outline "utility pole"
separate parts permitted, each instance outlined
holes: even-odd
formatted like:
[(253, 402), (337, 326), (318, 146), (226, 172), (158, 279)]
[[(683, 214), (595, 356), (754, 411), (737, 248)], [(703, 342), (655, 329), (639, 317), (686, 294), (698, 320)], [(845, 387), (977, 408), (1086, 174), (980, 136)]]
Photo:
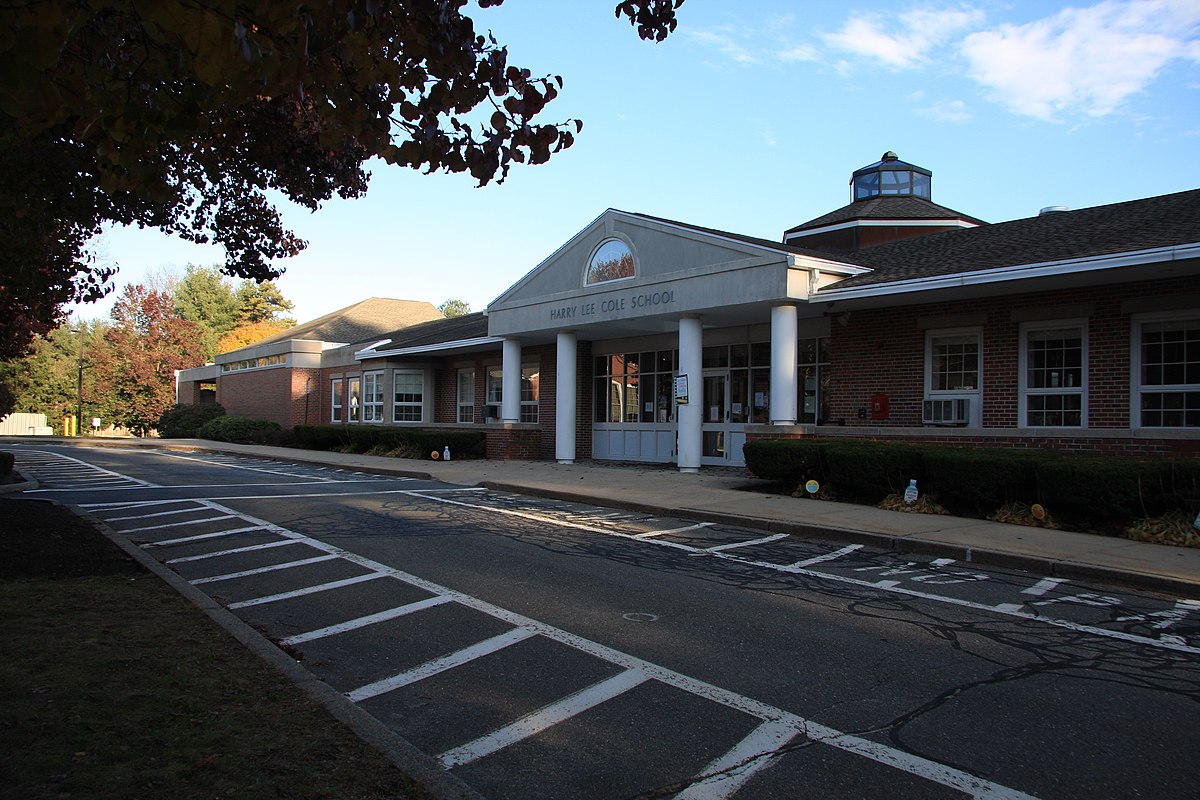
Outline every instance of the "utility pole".
[(77, 334), (77, 354), (78, 358), (77, 365), (77, 411), (75, 431), (77, 437), (82, 436), (83, 423), (83, 382), (84, 352), (83, 328), (73, 328), (73, 332)]

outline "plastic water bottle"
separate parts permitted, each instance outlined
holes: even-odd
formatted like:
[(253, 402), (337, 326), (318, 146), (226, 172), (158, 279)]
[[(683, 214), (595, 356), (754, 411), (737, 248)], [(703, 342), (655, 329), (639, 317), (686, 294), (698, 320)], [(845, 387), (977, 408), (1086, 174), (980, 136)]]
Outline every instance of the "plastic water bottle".
[(917, 501), (919, 493), (918, 491), (916, 479), (911, 479), (909, 484), (904, 493), (904, 500), (907, 505), (912, 505)]
[(447, 461), (451, 460), (450, 447), (446, 446), (443, 453), (443, 461)]

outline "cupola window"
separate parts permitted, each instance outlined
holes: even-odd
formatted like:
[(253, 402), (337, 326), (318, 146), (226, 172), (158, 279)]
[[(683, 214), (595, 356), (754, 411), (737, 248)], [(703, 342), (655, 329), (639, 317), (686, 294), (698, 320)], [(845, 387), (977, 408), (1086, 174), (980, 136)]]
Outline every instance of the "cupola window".
[(851, 180), (853, 201), (864, 200), (882, 196), (910, 196), (931, 200), (931, 171), (899, 160), (896, 153), (889, 151), (883, 155), (879, 162), (860, 169), (854, 172)]
[(622, 239), (606, 239), (593, 253), (588, 265), (585, 281), (585, 285), (589, 285), (635, 277), (635, 263), (633, 253), (627, 244)]

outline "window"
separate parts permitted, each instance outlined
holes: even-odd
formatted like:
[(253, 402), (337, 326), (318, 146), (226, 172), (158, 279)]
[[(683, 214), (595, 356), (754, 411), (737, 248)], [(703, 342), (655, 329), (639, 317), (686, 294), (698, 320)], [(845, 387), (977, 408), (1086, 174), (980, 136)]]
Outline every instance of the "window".
[(677, 370), (678, 358), (675, 349), (599, 356), (594, 361), (594, 421), (601, 423), (667, 423), (673, 420), (673, 376)]
[(457, 422), (462, 423), (474, 423), (475, 383), (475, 369), (462, 369), (458, 371), (457, 392)]
[(1030, 324), (1022, 328), (1020, 379), (1021, 402), (1023, 411), (1022, 424), (1031, 427), (1086, 427), (1086, 347), (1085, 322)]
[(358, 422), (361, 418), (362, 388), (360, 378), (354, 377), (347, 380), (347, 389), (349, 406), (349, 413), (348, 420), (351, 422)]
[(382, 384), (383, 372), (375, 372), (363, 374), (362, 420), (368, 422), (382, 422), (384, 418), (384, 390)]
[(1166, 427), (1189, 428), (1200, 427), (1200, 319), (1169, 315), (1160, 315), (1136, 322), (1135, 367), (1136, 384), (1134, 393), (1135, 419), (1141, 427)]
[(334, 379), (331, 384), (331, 400), (332, 410), (331, 419), (334, 423), (343, 421), (343, 406), (344, 402), (343, 387), (343, 381), (340, 379)]
[[(520, 381), (520, 399), (519, 422), (535, 423), (539, 422), (540, 368), (531, 364), (522, 365)], [(488, 369), (486, 385), (486, 397), (487, 405), (502, 409), (503, 397), (503, 367), (492, 367)]]
[(589, 261), (584, 285), (589, 285), (634, 277), (635, 273), (635, 264), (632, 250), (620, 239), (607, 239), (597, 248)]
[(394, 375), (393, 422), (423, 422), (424, 398), (424, 374), (417, 371), (403, 371), (397, 370)]
[(539, 419), (540, 369), (534, 366), (523, 366), (521, 372), (520, 422), (537, 423)]
[(980, 336), (978, 332), (939, 332), (930, 334), (928, 338), (927, 363), (928, 367), (927, 388), (931, 393), (978, 392), (980, 385)]
[[(830, 379), (828, 338), (803, 338), (798, 341), (798, 369), (799, 387), (798, 407), (799, 417), (798, 422), (808, 424), (818, 424), (830, 419)], [(769, 387), (769, 371), (766, 377), (766, 383)]]

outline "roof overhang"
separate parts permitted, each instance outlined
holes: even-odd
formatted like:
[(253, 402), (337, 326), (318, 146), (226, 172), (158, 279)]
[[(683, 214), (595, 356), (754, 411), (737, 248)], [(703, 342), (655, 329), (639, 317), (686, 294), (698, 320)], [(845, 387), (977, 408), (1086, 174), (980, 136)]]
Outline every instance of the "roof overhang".
[(471, 353), (492, 350), (502, 343), (503, 338), (489, 336), (389, 349), (385, 350), (379, 348), (391, 342), (391, 340), (386, 340), (354, 353), (356, 360), (375, 358), (410, 357), (417, 356), (439, 356)]

